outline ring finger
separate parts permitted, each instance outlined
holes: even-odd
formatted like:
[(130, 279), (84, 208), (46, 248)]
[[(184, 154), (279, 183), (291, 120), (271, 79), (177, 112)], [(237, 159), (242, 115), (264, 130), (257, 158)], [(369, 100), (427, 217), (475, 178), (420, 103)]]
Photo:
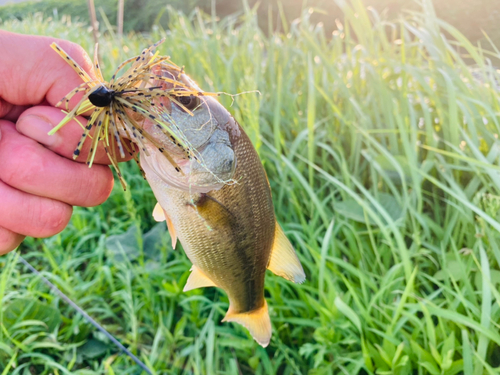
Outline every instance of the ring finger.
[(25, 237), (25, 236), (15, 233), (7, 229), (0, 227), (0, 255), (5, 254), (13, 250), (18, 247)]

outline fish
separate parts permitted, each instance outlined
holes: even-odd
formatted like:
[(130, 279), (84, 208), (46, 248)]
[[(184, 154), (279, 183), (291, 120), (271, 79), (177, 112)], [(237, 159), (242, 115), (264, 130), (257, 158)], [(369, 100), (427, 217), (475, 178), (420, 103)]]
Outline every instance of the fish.
[[(77, 115), (90, 112), (91, 117), (74, 154), (75, 159), (79, 156), (82, 145), (93, 127), (92, 151), (87, 158), (87, 163), (91, 168), (98, 142), (102, 142), (124, 189), (126, 185), (117, 163), (116, 148), (122, 157), (125, 151), (131, 152), (121, 139), (127, 139), (137, 146), (140, 155), (133, 154), (158, 202), (153, 211), (153, 217), (158, 221), (165, 221), (175, 250), (178, 240), (192, 265), (183, 291), (207, 287), (218, 287), (228, 295), (229, 308), (222, 322), (235, 322), (245, 327), (258, 344), (265, 347), (271, 342), (272, 330), (267, 301), (264, 296), (266, 270), (293, 282), (302, 283), (306, 278), (303, 268), (293, 247), (276, 219), (269, 182), (258, 154), (247, 134), (230, 113), (216, 99), (217, 93), (205, 92), (180, 68), (171, 62), (170, 58), (154, 52), (160, 41), (120, 65), (110, 81), (105, 81), (99, 68), (97, 46), (94, 52), (94, 67), (97, 78), (93, 79), (55, 43), (50, 46), (71, 66), (84, 82), (63, 98), (58, 104), (68, 106), (70, 98), (80, 92), (84, 93), (79, 102), (49, 134), (53, 134)], [(123, 74), (118, 74), (128, 63), (132, 65)]]
[[(153, 144), (147, 144), (148, 152), (140, 154), (140, 163), (146, 178), (158, 202), (152, 214), (157, 221), (166, 221), (174, 249), (178, 240), (192, 263), (191, 272), (184, 288), (184, 292), (203, 287), (219, 287), (228, 295), (229, 308), (222, 322), (235, 322), (244, 326), (261, 346), (265, 347), (269, 344), (272, 332), (267, 302), (264, 297), (264, 285), (266, 269), (295, 283), (302, 283), (305, 279), (304, 271), (293, 247), (276, 220), (269, 182), (261, 161), (251, 141), (244, 130), (230, 114), (215, 98), (191, 97), (192, 114), (188, 113), (175, 103), (163, 103), (170, 108), (170, 118), (196, 149), (205, 163), (204, 168), (194, 160), (182, 158), (182, 147), (178, 153), (162, 132), (150, 133), (156, 140), (169, 150), (171, 156), (191, 180), (186, 186), (180, 183), (172, 165)], [(202, 92), (200, 88), (184, 73), (178, 79), (192, 90)], [(145, 131), (151, 131), (155, 126), (143, 124)], [(232, 183), (223, 183), (231, 179)]]

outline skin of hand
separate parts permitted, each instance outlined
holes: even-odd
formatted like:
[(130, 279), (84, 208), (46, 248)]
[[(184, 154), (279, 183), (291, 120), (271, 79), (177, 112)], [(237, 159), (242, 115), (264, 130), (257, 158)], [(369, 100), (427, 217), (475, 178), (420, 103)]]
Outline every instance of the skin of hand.
[[(82, 83), (81, 79), (65, 61), (49, 47), (54, 40), (94, 79), (94, 75), (91, 61), (81, 46), (70, 42), (47, 37), (23, 35), (0, 31), (0, 131), (0, 254), (4, 254), (16, 248), (26, 236), (39, 237), (49, 237), (62, 231), (70, 220), (73, 206), (91, 207), (103, 203), (108, 197), (113, 187), (113, 175), (108, 165), (110, 161), (102, 148), (97, 151), (95, 165), (91, 168), (82, 162), (72, 160), (73, 152), (82, 134), (82, 128), (75, 122), (70, 123), (51, 136), (46, 134), (66, 116), (55, 105), (63, 96)], [(78, 160), (86, 161), (89, 147), (86, 143)], [(70, 109), (80, 100), (81, 94), (75, 96), (70, 102)], [(78, 119), (84, 127), (88, 122), (84, 116)]]

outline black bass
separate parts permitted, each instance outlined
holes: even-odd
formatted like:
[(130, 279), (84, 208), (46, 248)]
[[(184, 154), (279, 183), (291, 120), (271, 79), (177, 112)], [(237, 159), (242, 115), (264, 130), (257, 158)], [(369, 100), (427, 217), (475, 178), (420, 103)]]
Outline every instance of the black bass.
[[(149, 145), (148, 150), (149, 156), (141, 152), (140, 161), (146, 177), (159, 203), (154, 216), (159, 220), (165, 219), (172, 237), (174, 247), (177, 237), (193, 266), (184, 290), (212, 286), (219, 287), (227, 293), (230, 303), (229, 309), (223, 321), (239, 323), (246, 327), (259, 344), (267, 347), (271, 336), (271, 326), (267, 304), (264, 298), (264, 283), (266, 268), (289, 280), (300, 283), (305, 280), (304, 272), (292, 246), (276, 221), (269, 185), (266, 174), (257, 153), (245, 132), (222, 105), (213, 98), (190, 96), (183, 99), (183, 105), (190, 109), (191, 115), (172, 101), (162, 104), (170, 109), (169, 118), (195, 147), (202, 162), (185, 157), (183, 150), (161, 132), (150, 131), (157, 141), (167, 148), (171, 156), (191, 180), (186, 179), (186, 185), (179, 184), (179, 173), (155, 146)], [(188, 77), (183, 74), (177, 78), (191, 89), (202, 92)], [(146, 131), (155, 127), (144, 124)], [(234, 183), (223, 183), (231, 178)]]
[[(120, 139), (127, 138), (138, 146), (141, 166), (158, 202), (153, 214), (158, 221), (166, 220), (174, 248), (178, 238), (193, 266), (183, 291), (204, 287), (219, 287), (227, 293), (230, 305), (223, 321), (236, 322), (246, 327), (257, 342), (264, 347), (269, 344), (272, 332), (267, 303), (264, 297), (264, 285), (266, 269), (293, 282), (302, 283), (305, 279), (305, 274), (295, 251), (276, 220), (268, 180), (258, 155), (246, 133), (223, 106), (209, 93), (205, 93), (180, 69), (167, 58), (153, 53), (157, 43), (128, 61), (132, 66), (119, 78), (116, 73), (109, 83), (103, 80), (96, 59), (94, 65), (99, 79), (93, 80), (56, 45), (52, 46), (63, 58), (67, 59), (84, 81), (81, 88), (74, 89), (61, 103), (68, 103), (71, 96), (85, 89), (85, 94), (78, 104), (53, 131), (63, 126), (77, 114), (93, 111), (79, 146), (80, 147), (92, 126), (96, 128), (93, 139), (93, 150), (100, 140), (107, 142), (111, 161), (122, 180), (113, 150), (117, 147), (122, 155), (125, 149)], [(89, 155), (88, 161), (91, 166), (93, 156)], [(79, 147), (75, 152), (75, 157), (79, 155)]]

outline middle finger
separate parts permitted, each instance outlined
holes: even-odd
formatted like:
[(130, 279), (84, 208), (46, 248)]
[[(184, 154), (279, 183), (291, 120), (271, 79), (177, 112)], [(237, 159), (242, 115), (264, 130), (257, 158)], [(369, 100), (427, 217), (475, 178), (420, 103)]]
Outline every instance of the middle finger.
[(0, 143), (0, 180), (17, 189), (31, 194), (54, 199), (68, 204), (88, 207), (101, 204), (108, 198), (113, 186), (113, 176), (108, 166), (96, 165), (91, 168), (84, 164), (73, 161), (60, 156), (31, 139), (20, 134), (16, 130), (14, 124), (7, 121), (0, 121), (0, 130), (1, 134)]

